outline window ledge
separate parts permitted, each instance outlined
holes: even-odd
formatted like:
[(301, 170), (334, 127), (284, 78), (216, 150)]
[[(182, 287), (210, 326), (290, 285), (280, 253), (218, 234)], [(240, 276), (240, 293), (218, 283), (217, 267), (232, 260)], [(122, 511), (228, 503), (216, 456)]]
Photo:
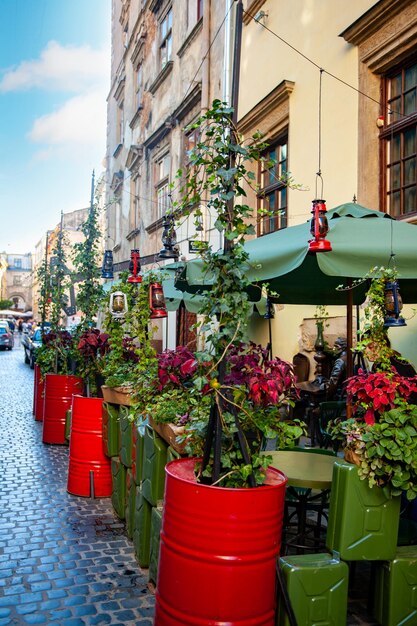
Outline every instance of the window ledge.
[(119, 154), (120, 153), (123, 146), (122, 142), (121, 144), (120, 142), (115, 149), (113, 153), (113, 157), (116, 158)]
[(129, 124), (129, 127), (133, 130), (140, 118), (143, 108), (142, 104), (140, 104), (137, 109)]
[(171, 72), (173, 68), (173, 61), (168, 61), (165, 65), (149, 88), (149, 92), (150, 91), (152, 95), (154, 95), (159, 87)]
[(186, 50), (197, 36), (201, 30), (202, 29), (203, 21), (203, 17), (201, 17), (192, 29), (186, 38), (184, 42), (180, 48), (177, 53), (178, 57), (180, 57), (181, 58)]
[(163, 223), (165, 218), (163, 217), (162, 217), (152, 223), (147, 227), (146, 228), (147, 233), (151, 234), (162, 228)]
[(133, 229), (126, 235), (126, 239), (129, 241), (133, 239), (135, 237), (140, 233), (140, 228), (138, 227), (134, 229)]

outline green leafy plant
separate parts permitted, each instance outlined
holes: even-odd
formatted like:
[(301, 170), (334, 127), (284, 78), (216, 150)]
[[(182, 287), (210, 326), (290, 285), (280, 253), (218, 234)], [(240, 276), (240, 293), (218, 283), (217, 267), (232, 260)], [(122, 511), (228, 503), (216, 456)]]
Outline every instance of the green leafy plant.
[[(209, 373), (195, 378), (194, 385), (199, 391), (209, 384), (210, 407), (202, 413), (190, 412), (186, 428), (194, 453), (210, 451), (210, 459), (200, 471), (200, 478), (209, 483), (221, 481), (223, 486), (257, 485), (265, 479), (265, 466), (269, 461), (258, 454), (262, 435), (273, 431), (295, 435), (303, 433), (302, 428), (281, 419), (293, 387), (291, 381), (277, 393), (269, 366), (277, 373), (277, 363), (267, 366), (265, 360), (254, 367), (252, 381), (240, 384), (227, 379), (233, 368), (227, 356), (246, 340), (250, 305), (247, 292), (249, 285), (247, 274), (250, 259), (244, 248), (245, 237), (254, 234), (254, 209), (245, 202), (248, 187), (257, 190), (254, 171), (261, 163), (263, 167), (272, 167), (273, 163), (263, 156), (266, 146), (259, 132), (244, 140), (238, 133), (232, 122), (232, 109), (215, 99), (211, 108), (189, 128), (198, 131), (199, 140), (189, 154), (189, 167), (186, 172), (178, 171), (178, 178), (183, 181), (180, 200), (174, 202), (174, 210), (183, 215), (193, 211), (197, 226), (201, 216), (201, 207), (207, 200), (217, 217), (215, 226), (224, 238), (223, 251), (213, 251), (209, 245), (200, 250), (205, 270), (212, 279), (213, 288), (205, 294), (201, 311), (203, 315), (199, 330), (211, 344), (213, 364)], [(215, 422), (215, 435), (220, 441), (220, 476), (217, 476), (218, 444), (210, 444), (210, 433)], [(288, 185), (293, 183), (288, 175), (281, 181)]]
[(121, 291), (127, 295), (128, 310), (124, 318), (120, 319), (114, 318), (108, 310), (105, 321), (105, 328), (108, 335), (109, 351), (106, 355), (104, 367), (102, 371), (107, 385), (111, 387), (127, 387), (133, 395), (133, 413), (141, 414), (155, 390), (154, 383), (157, 378), (157, 367), (156, 352), (152, 345), (152, 339), (155, 331), (150, 322), (149, 289), (150, 284), (157, 281), (161, 278), (153, 271), (144, 276), (141, 285), (125, 282), (128, 273), (121, 274), (121, 283), (111, 291)]
[[(69, 332), (62, 328), (61, 321), (64, 291), (68, 284), (68, 273), (66, 265), (65, 247), (67, 243), (61, 227), (56, 240), (49, 265), (45, 262), (39, 269), (38, 274), (40, 289), (40, 303), (42, 314), (42, 345), (36, 349), (35, 355), (36, 361), (40, 368), (42, 376), (48, 373), (65, 374), (74, 373), (74, 367), (77, 362), (78, 355), (74, 338)], [(44, 328), (44, 324), (47, 314), (50, 320), (50, 327), (47, 334)]]
[(0, 310), (10, 309), (13, 305), (14, 304), (12, 300), (8, 299), (4, 299), (0, 300)]
[(81, 230), (84, 236), (84, 241), (74, 244), (74, 253), (73, 260), (74, 266), (73, 279), (76, 279), (77, 293), (76, 299), (77, 305), (77, 309), (83, 313), (79, 328), (81, 332), (92, 325), (96, 316), (104, 294), (100, 279), (101, 273), (99, 258), (101, 252), (100, 247), (101, 232), (98, 224), (99, 214), (98, 202), (92, 202), (86, 219), (82, 225)]
[(346, 449), (354, 452), (359, 476), (363, 480), (368, 480), (369, 486), (388, 487), (393, 495), (405, 494), (408, 500), (414, 500), (417, 496), (417, 405), (407, 405), (381, 413), (378, 422), (370, 424), (354, 419), (343, 421), (337, 421), (330, 430), (332, 438), (340, 443)]

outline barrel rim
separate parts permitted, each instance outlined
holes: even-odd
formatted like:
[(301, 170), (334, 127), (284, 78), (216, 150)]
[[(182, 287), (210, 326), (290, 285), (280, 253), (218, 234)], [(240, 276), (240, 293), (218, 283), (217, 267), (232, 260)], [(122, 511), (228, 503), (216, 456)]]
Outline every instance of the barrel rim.
[(268, 466), (267, 471), (268, 475), (273, 479), (273, 483), (265, 483), (256, 488), (242, 487), (224, 487), (217, 485), (214, 486), (197, 483), (194, 472), (195, 464), (202, 458), (192, 457), (175, 459), (166, 464), (165, 470), (166, 474), (172, 478), (180, 482), (194, 485), (199, 488), (210, 489), (214, 488), (223, 492), (236, 492), (247, 493), (257, 491), (258, 487), (263, 494), (267, 491), (274, 490), (278, 487), (282, 488), (286, 486), (288, 478), (282, 471), (272, 466)]

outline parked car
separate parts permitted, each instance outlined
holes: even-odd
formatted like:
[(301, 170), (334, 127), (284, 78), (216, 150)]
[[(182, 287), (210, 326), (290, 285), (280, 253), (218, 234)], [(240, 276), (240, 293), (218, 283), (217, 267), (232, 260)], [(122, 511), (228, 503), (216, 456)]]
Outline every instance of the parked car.
[(4, 319), (0, 319), (0, 327), (2, 327), (6, 328), (7, 332), (13, 334), (12, 330), (9, 324), (8, 320)]
[(33, 369), (35, 364), (35, 352), (36, 348), (42, 345), (42, 335), (41, 328), (37, 328), (30, 333), (23, 333), (21, 339), (21, 344), (24, 349), (24, 362), (30, 365), (31, 369)]
[(12, 350), (12, 349), (14, 345), (14, 339), (13, 334), (9, 331), (9, 327), (7, 325), (7, 329), (4, 325), (0, 325), (0, 349), (8, 350)]

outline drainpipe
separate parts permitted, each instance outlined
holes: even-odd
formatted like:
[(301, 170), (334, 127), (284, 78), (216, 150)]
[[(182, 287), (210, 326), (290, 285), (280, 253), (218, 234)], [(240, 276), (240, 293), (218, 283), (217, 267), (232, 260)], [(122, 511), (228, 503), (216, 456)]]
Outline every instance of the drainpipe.
[[(211, 54), (208, 52), (202, 67), (201, 80), (202, 85), (201, 88), (201, 105), (202, 113), (205, 113), (209, 109), (210, 103), (210, 64)], [(206, 0), (203, 4), (203, 16), (202, 39), (202, 50), (203, 54), (208, 51), (210, 46), (211, 26), (211, 0)]]
[(230, 105), (231, 101), (231, 89), (232, 71), (233, 61), (232, 50), (234, 27), (234, 19), (232, 19), (232, 13), (234, 13), (235, 5), (229, 12), (229, 3), (225, 1), (225, 9), (226, 15), (224, 27), (225, 38), (224, 45), (223, 73), (222, 88), (222, 101)]

